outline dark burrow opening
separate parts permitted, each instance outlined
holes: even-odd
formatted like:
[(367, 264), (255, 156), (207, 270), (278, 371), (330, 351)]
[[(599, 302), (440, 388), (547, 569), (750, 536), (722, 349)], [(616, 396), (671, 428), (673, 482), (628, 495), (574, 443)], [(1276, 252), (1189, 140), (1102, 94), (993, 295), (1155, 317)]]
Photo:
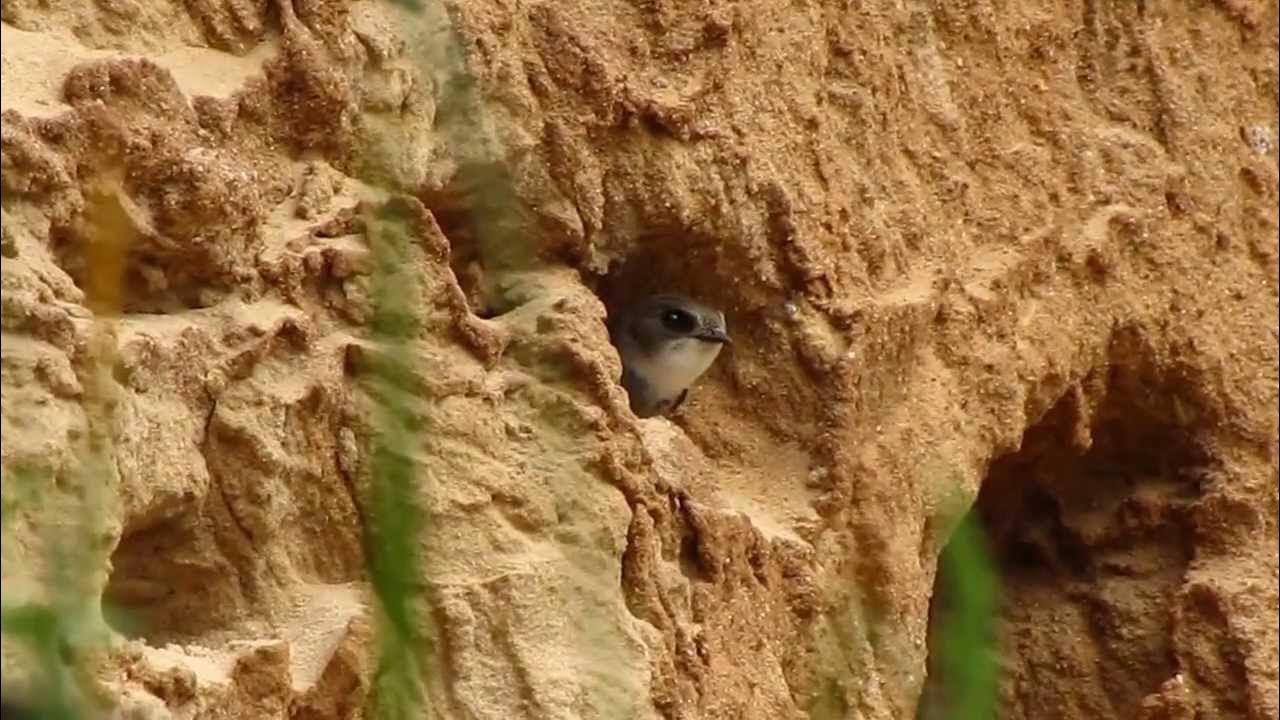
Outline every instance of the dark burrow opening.
[(207, 531), (192, 514), (182, 514), (130, 532), (122, 537), (111, 558), (112, 568), (103, 596), (103, 611), (109, 624), (126, 637), (145, 640), (152, 645), (204, 636), (231, 626), (244, 609), (244, 588), (234, 567), (222, 560)]
[(473, 314), (488, 320), (511, 309), (509, 300), (495, 282), (501, 275), (532, 270), (546, 260), (535, 238), (545, 239), (554, 232), (539, 226), (538, 217), (516, 196), (511, 171), (504, 163), (468, 162), (461, 165), (444, 186), (419, 192), (418, 198), (430, 212), (449, 245), (449, 264)]
[(1201, 430), (1209, 425), (1192, 398), (1189, 384), (1155, 374), (1148, 364), (1114, 366), (1081, 386), (1098, 390), (1068, 393), (1025, 433), (1020, 449), (995, 460), (965, 521), (995, 572), (991, 632), (980, 638), (968, 632), (970, 647), (956, 647), (955, 623), (975, 621), (962, 615), (966, 583), (976, 577), (964, 533), (955, 534), (940, 557), (930, 610), (928, 676), (918, 708), (917, 720), (976, 716), (959, 707), (966, 683), (986, 657), (992, 659), (996, 690), (985, 694), (999, 718), (1125, 717), (1136, 713), (1144, 700), (1180, 671), (1173, 643), (1177, 593), (1195, 550), (1194, 508), (1215, 470)]
[(463, 292), (471, 312), (480, 317), (488, 319), (498, 314), (497, 305), (486, 282), (488, 268), (477, 237), (477, 227), (472, 221), (472, 213), (466, 208), (464, 200), (447, 193), (425, 197), (430, 204), (428, 208), (449, 244), (449, 260), (450, 268)]
[(713, 244), (672, 234), (657, 234), (636, 240), (632, 253), (612, 263), (605, 275), (588, 278), (611, 316), (627, 304), (656, 293), (674, 293), (686, 295), (730, 313), (731, 297), (726, 294), (721, 257)]
[(611, 263), (607, 271), (599, 275), (583, 272), (584, 280), (602, 302), (610, 323), (611, 340), (617, 343), (612, 322), (627, 308), (655, 294), (671, 294), (682, 295), (723, 312), (729, 334), (734, 340), (689, 390), (688, 400), (680, 405), (681, 414), (689, 413), (702, 402), (714, 397), (712, 386), (730, 382), (734, 355), (755, 346), (748, 338), (757, 328), (746, 322), (737, 305), (736, 287), (724, 279), (733, 276), (729, 268), (731, 264), (711, 240), (684, 231), (655, 231), (634, 241), (629, 252)]
[(227, 284), (217, 279), (218, 271), (212, 260), (187, 247), (164, 248), (161, 243), (142, 236), (131, 219), (121, 194), (95, 190), (86, 192), (86, 210), (70, 223), (52, 225), (49, 246), (58, 265), (86, 295), (91, 306), (100, 305), (97, 311), (156, 314), (173, 313), (212, 306), (232, 291)]

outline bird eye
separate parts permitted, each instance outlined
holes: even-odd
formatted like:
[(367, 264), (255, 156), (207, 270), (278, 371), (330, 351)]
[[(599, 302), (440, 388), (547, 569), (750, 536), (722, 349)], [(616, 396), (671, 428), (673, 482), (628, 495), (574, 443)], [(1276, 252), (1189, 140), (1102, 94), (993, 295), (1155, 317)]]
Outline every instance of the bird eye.
[(674, 309), (670, 309), (663, 312), (661, 319), (663, 326), (669, 331), (674, 333), (685, 334), (692, 333), (696, 326), (696, 320), (690, 313), (680, 310)]

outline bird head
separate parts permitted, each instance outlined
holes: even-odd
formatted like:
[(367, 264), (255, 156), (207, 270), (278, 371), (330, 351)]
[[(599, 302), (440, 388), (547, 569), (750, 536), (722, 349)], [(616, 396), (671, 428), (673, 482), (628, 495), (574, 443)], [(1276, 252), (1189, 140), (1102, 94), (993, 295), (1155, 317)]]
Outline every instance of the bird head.
[(635, 308), (631, 314), (629, 330), (636, 341), (645, 351), (652, 352), (671, 344), (691, 340), (718, 345), (732, 345), (732, 340), (727, 331), (724, 313), (683, 296), (665, 294), (650, 297)]

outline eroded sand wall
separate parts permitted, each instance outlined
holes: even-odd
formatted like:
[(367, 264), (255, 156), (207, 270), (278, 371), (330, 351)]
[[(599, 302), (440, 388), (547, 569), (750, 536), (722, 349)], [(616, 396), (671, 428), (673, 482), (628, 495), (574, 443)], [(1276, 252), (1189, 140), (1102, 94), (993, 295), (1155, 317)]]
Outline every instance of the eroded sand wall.
[[(111, 491), (86, 582), (143, 618), (105, 669), (108, 691), (142, 716), (359, 718), (371, 671), (362, 541), (370, 399), (355, 378), (371, 348), (367, 209), (395, 194), (417, 240), (404, 260), (420, 282), (403, 296), (423, 320), (412, 344), (425, 571), (420, 607), (434, 629), (430, 711), (435, 718), (664, 718), (913, 717), (927, 674), (935, 568), (957, 496), (987, 520), (1006, 581), (1001, 637), (1008, 651), (1001, 703), (1008, 717), (1277, 717), (1277, 11), (1275, 2), (1163, 3), (457, 3), (416, 14), (376, 2), (5, 2), (3, 8), (3, 455), (8, 503), (12, 468), (30, 468), (45, 504), (20, 510), (5, 531), (5, 593), (43, 597), (40, 525), (99, 483)], [(638, 422), (629, 412), (603, 322), (609, 306), (654, 288), (690, 291), (725, 309), (736, 341), (675, 419)], [(127, 239), (114, 305), (99, 303), (104, 236)], [(77, 471), (87, 442), (107, 437), (113, 459), (92, 480)], [(5, 641), (5, 680), (22, 674), (22, 655)]]

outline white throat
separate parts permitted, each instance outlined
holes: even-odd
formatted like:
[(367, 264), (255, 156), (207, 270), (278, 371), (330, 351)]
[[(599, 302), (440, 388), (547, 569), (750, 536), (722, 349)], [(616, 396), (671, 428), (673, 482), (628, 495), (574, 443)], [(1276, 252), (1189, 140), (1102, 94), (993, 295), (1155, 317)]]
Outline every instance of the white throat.
[(634, 359), (634, 371), (651, 386), (656, 399), (673, 399), (690, 386), (708, 369), (715, 360), (722, 348), (722, 344), (689, 338), (684, 338), (669, 342), (656, 352)]

